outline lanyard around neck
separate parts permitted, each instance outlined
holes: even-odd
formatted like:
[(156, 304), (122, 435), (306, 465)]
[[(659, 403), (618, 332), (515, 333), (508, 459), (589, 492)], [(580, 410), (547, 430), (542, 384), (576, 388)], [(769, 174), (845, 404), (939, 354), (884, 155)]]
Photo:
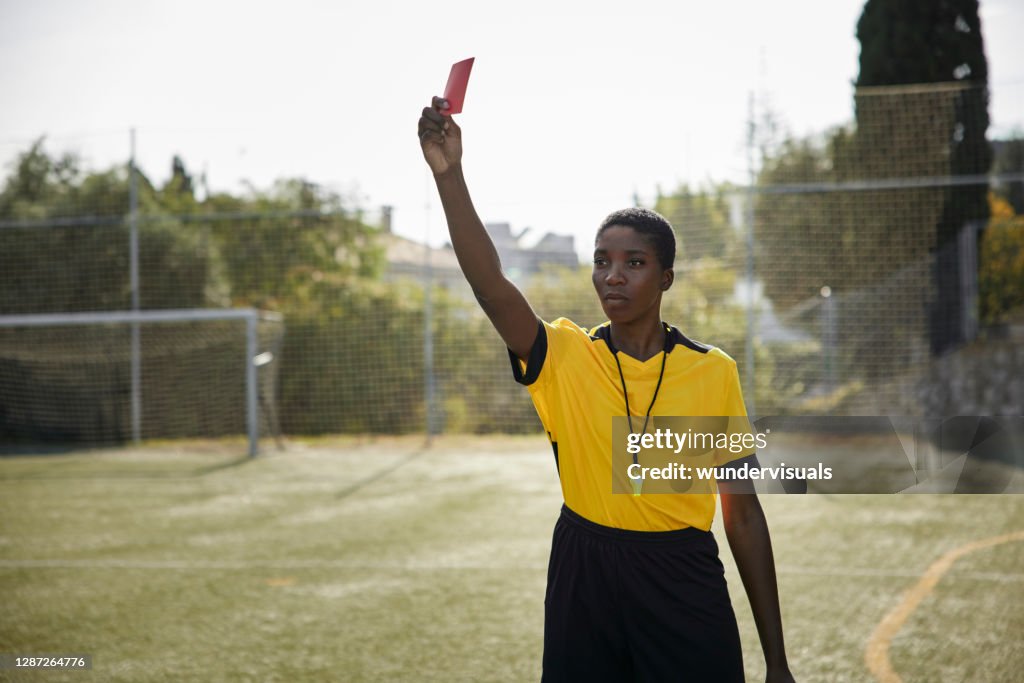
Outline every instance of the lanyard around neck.
[[(657, 398), (664, 375), (667, 357), (667, 348), (663, 348), (663, 356), (658, 381), (652, 399), (646, 412), (641, 432), (641, 434), (645, 434), (651, 412)], [(628, 394), (623, 372), (618, 356), (617, 349), (614, 354), (620, 378), (622, 388), (630, 434), (633, 434), (632, 419), (628, 399)], [(633, 453), (633, 460), (634, 464), (638, 464), (638, 459), (637, 454)], [(666, 336), (670, 333), (665, 329)]]

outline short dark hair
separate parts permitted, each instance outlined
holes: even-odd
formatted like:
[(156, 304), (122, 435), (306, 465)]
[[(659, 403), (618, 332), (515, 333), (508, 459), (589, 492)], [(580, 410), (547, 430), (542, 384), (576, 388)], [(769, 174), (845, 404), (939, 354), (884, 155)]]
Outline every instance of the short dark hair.
[(629, 227), (647, 238), (653, 247), (662, 268), (666, 270), (673, 267), (676, 253), (676, 242), (673, 228), (667, 219), (653, 210), (637, 207), (632, 207), (613, 212), (604, 219), (597, 232), (595, 240), (608, 228), (612, 226), (622, 226)]

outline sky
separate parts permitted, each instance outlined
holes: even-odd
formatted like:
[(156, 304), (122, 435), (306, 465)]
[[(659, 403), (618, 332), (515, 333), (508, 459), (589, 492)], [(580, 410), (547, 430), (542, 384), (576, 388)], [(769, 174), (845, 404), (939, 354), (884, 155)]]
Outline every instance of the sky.
[[(210, 190), (239, 192), (247, 183), (265, 190), (279, 177), (302, 177), (341, 193), (367, 210), (393, 205), (395, 232), (439, 245), (446, 237), (444, 220), (414, 132), (420, 111), (444, 86), (452, 62), (476, 57), (463, 115), (464, 168), (477, 209), (484, 221), (509, 222), (517, 231), (530, 227), (527, 242), (549, 231), (574, 234), (581, 255), (590, 249), (595, 228), (607, 213), (680, 186), (747, 180), (746, 130), (752, 93), (759, 111), (769, 108), (792, 134), (807, 135), (850, 121), (859, 50), (855, 29), (863, 0), (690, 1), (576, 2), (485, 3), (454, 0), (435, 5), (381, 0), (370, 2), (245, 2), (125, 0), (0, 0), (0, 163), (5, 167), (36, 138), (46, 134), (49, 152), (76, 151), (92, 170), (126, 162), (134, 127), (138, 165), (158, 185), (169, 177), (172, 155), (179, 154), (193, 174), (205, 173)], [(991, 139), (1024, 128), (1024, 3), (1014, 0), (982, 0), (981, 17), (989, 68)]]

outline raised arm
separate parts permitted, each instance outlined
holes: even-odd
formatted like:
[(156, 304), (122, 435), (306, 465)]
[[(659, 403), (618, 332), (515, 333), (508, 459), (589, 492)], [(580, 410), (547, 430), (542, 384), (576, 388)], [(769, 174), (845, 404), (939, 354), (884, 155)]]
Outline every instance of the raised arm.
[(751, 482), (720, 482), (719, 487), (724, 525), (728, 541), (749, 600), (763, 650), (767, 668), (766, 683), (792, 683), (794, 679), (789, 669), (785, 651), (774, 561), (769, 533), (764, 514)]
[(461, 130), (451, 117), (440, 114), (446, 103), (443, 99), (434, 97), (431, 106), (424, 108), (417, 128), (423, 155), (433, 173), (447, 221), (452, 244), (460, 266), (476, 298), (507, 346), (518, 357), (526, 361), (538, 331), (538, 318), (521, 292), (503, 273), (497, 252), (473, 206), (463, 173), (461, 162), (462, 150)]

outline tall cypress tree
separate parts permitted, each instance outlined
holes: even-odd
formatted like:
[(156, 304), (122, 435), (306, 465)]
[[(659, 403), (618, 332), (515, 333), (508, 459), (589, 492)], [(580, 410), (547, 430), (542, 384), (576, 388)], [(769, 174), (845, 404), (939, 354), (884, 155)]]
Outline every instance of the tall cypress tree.
[[(993, 155), (986, 138), (988, 114), (987, 70), (977, 0), (867, 0), (856, 29), (861, 48), (857, 104), (858, 135), (861, 139), (862, 158), (872, 174), (909, 177), (924, 175), (971, 175), (988, 173)], [(958, 248), (956, 238), (963, 226), (988, 219), (987, 184), (950, 187), (943, 192), (943, 203), (927, 241), (934, 248), (935, 268), (934, 294), (929, 326), (932, 351), (939, 353), (963, 341), (961, 323), (963, 301), (961, 269), (971, 267)], [(902, 86), (940, 83), (931, 89), (906, 89), (885, 97), (877, 86)]]
[(968, 79), (977, 83), (987, 83), (987, 63), (984, 52), (977, 0), (867, 0), (857, 27), (857, 36), (861, 44), (860, 69), (857, 86), (870, 86), (933, 83)]

